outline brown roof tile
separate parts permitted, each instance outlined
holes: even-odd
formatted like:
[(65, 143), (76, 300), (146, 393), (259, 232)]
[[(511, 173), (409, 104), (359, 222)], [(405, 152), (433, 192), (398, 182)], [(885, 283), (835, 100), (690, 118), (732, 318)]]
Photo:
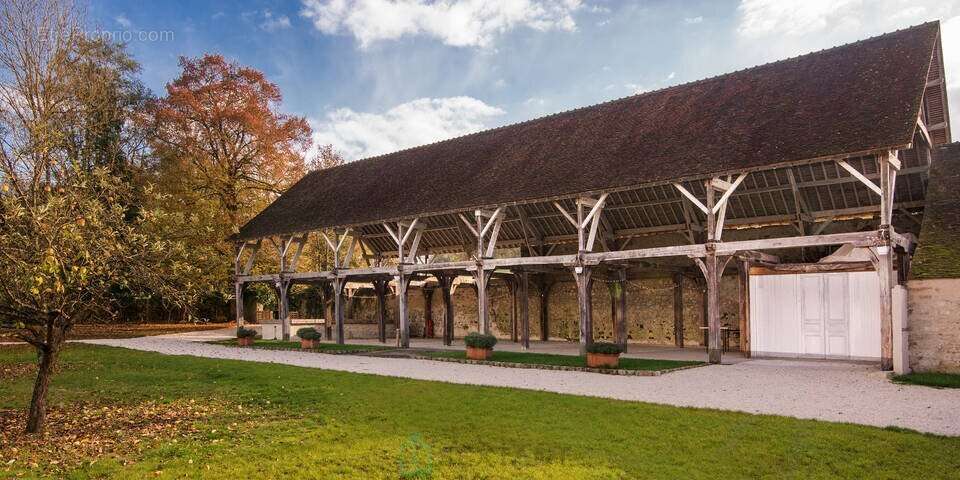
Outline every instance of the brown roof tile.
[(931, 57), (939, 34), (939, 22), (933, 22), (847, 45), (711, 78), (367, 159), (307, 175), (241, 229), (239, 237), (246, 239), (493, 205), (539, 199), (763, 167), (828, 156), (907, 145), (911, 141)]

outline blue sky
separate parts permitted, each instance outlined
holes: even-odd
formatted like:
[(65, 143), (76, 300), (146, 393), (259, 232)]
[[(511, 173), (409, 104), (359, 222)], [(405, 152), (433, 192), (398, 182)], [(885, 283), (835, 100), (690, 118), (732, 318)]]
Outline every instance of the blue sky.
[(143, 66), (142, 80), (157, 94), (179, 73), (178, 57), (217, 53), (262, 70), (284, 93), (283, 111), (309, 118), (316, 143), (332, 143), (352, 160), (723, 73), (856, 40), (933, 19), (942, 19), (951, 111), (957, 112), (960, 98), (960, 0), (810, 0), (795, 3), (784, 0), (614, 2), (599, 0), (447, 0), (444, 4), (424, 0), (178, 1), (152, 2), (114, 0), (91, 0), (90, 10), (97, 29), (126, 35), (131, 52)]

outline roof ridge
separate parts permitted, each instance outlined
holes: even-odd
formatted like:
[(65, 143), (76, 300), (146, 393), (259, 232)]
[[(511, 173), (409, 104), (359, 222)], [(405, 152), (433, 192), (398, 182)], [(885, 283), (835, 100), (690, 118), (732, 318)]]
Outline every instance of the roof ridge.
[(629, 99), (645, 97), (675, 89), (684, 88), (763, 68), (782, 64), (815, 55), (863, 44), (908, 31), (918, 29), (934, 24), (940, 25), (938, 19), (925, 22), (876, 35), (851, 42), (805, 53), (724, 73), (658, 89), (611, 99), (597, 103), (573, 108), (474, 132), (467, 133), (376, 155), (345, 162), (344, 164), (325, 169), (315, 170), (309, 173), (325, 171), (358, 163), (376, 160), (384, 157), (461, 139), (467, 138), (501, 130), (507, 128), (523, 125), (600, 106), (611, 104)]

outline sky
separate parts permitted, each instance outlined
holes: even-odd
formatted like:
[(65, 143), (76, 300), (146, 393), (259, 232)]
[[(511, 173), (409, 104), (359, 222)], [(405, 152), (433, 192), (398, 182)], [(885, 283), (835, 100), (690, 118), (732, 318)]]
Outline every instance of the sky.
[(705, 78), (862, 39), (931, 20), (941, 19), (950, 112), (960, 109), (960, 0), (757, 0), (655, 1), (557, 0), (295, 0), (177, 1), (88, 0), (94, 28), (124, 42), (142, 67), (142, 79), (158, 96), (179, 73), (178, 57), (216, 53), (263, 71), (284, 95), (280, 111), (309, 119), (316, 144), (331, 144), (351, 161), (584, 106)]

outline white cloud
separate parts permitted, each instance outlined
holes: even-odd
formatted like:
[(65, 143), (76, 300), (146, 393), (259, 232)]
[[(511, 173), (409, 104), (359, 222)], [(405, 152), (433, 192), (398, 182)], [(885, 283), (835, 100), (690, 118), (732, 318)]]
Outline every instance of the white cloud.
[(482, 47), (490, 45), (497, 36), (517, 28), (524, 27), (540, 31), (553, 30), (573, 31), (576, 26), (572, 13), (581, 7), (580, 0), (467, 0), (430, 2), (426, 0), (302, 0), (304, 7), (301, 14), (312, 21), (317, 29), (326, 34), (348, 33), (356, 38), (363, 48), (381, 40), (395, 40), (405, 36), (423, 35), (436, 38), (448, 45), (464, 47)]
[(351, 160), (382, 154), (479, 131), (489, 127), (489, 121), (506, 112), (472, 97), (462, 96), (441, 98), (420, 98), (394, 107), (382, 113), (357, 112), (348, 108), (341, 108), (328, 113), (325, 119), (310, 121), (314, 129), (313, 139), (315, 145), (331, 144)]
[(741, 0), (739, 7), (740, 18), (738, 33), (746, 37), (753, 38), (771, 35), (776, 36), (800, 36), (820, 33), (875, 34), (939, 18), (947, 18), (956, 15), (960, 9), (956, 0), (887, 0), (879, 2), (868, 0), (813, 0), (795, 1), (773, 0)]
[(675, 78), (676, 74), (675, 72), (670, 72), (666, 78), (667, 81), (672, 80)]
[(125, 15), (121, 14), (114, 17), (114, 21), (122, 27), (125, 28), (130, 28), (132, 25), (132, 23)]
[(778, 56), (796, 55), (820, 48), (841, 44), (936, 19), (941, 19), (944, 60), (952, 112), (958, 112), (960, 89), (960, 0), (807, 0), (800, 2), (777, 0), (742, 0), (738, 8), (740, 15), (738, 34), (752, 44), (759, 45)]
[(632, 92), (632, 94), (639, 94), (644, 93), (650, 90), (650, 89), (642, 85), (633, 83), (628, 83), (623, 86)]
[(286, 15), (274, 16), (270, 10), (264, 10), (263, 15), (264, 20), (260, 25), (261, 29), (271, 32), (282, 29), (289, 28), (291, 25), (290, 19)]
[(704, 18), (701, 16), (698, 16), (694, 17), (688, 17), (684, 18), (683, 23), (686, 25), (690, 25), (699, 24), (703, 22)]

